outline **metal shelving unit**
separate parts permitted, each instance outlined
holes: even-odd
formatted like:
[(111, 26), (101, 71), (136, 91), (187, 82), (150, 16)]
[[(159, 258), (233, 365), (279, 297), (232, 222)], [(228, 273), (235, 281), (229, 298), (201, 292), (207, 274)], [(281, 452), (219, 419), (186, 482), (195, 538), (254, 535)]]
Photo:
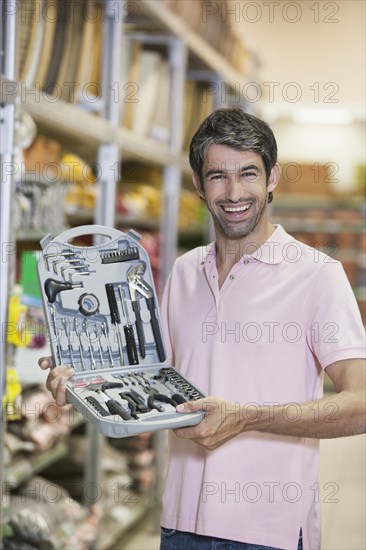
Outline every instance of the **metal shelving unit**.
[[(123, 20), (116, 17), (114, 0), (104, 0), (104, 30), (102, 72), (102, 99), (97, 114), (88, 111), (85, 105), (81, 108), (61, 100), (56, 104), (43, 93), (39, 97), (27, 92), (21, 108), (30, 114), (42, 131), (52, 135), (88, 161), (97, 160), (101, 173), (99, 198), (94, 217), (94, 223), (112, 226), (121, 219), (115, 219), (114, 203), (117, 173), (109, 168), (124, 160), (135, 160), (161, 167), (163, 174), (164, 203), (162, 219), (153, 228), (160, 228), (163, 243), (161, 283), (165, 282), (176, 255), (179, 236), (177, 221), (182, 175), (191, 173), (188, 160), (182, 149), (182, 132), (184, 101), (184, 82), (187, 76), (187, 61), (189, 54), (196, 55), (208, 69), (213, 80), (235, 86), (238, 82), (245, 83), (245, 78), (229, 64), (225, 58), (217, 52), (184, 22), (157, 0), (141, 0), (139, 6), (151, 21), (153, 29), (158, 28), (161, 36), (153, 38), (166, 48), (170, 68), (171, 82), (170, 142), (165, 144), (144, 136), (136, 135), (131, 131), (119, 126), (119, 105), (113, 101), (113, 84), (118, 81), (122, 51), (121, 45), (124, 29)], [(1, 65), (1, 74), (12, 81), (15, 77), (15, 41), (16, 25), (15, 16), (4, 18), (6, 4), (14, 0), (4, 0), (1, 16), (1, 27), (3, 34)], [(88, 446), (84, 481), (97, 483), (100, 478), (100, 456), (103, 438), (91, 423), (87, 426)], [(13, 147), (12, 137), (13, 133), (14, 105), (12, 101), (1, 107), (1, 120), (6, 120), (1, 125), (1, 160), (11, 159)], [(2, 241), (8, 239), (12, 183), (7, 175), (5, 182), (1, 177), (1, 229)], [(156, 444), (158, 469), (157, 496), (161, 490), (163, 454), (163, 434), (156, 434)], [(143, 500), (141, 510), (135, 510), (131, 521), (136, 522), (149, 508), (157, 504), (156, 495), (153, 499)], [(0, 393), (4, 394), (5, 350), (1, 339)], [(6, 266), (1, 262), (1, 296), (6, 297), (8, 293)], [(6, 320), (6, 300), (1, 299), (1, 321)], [(61, 445), (53, 459), (64, 456), (65, 448)], [(124, 14), (124, 0), (120, 0), (119, 13)], [(128, 526), (121, 526), (121, 531), (112, 534), (119, 537)], [(147, 33), (140, 38), (147, 42), (151, 39)], [(2, 445), (2, 422), (0, 428), (0, 449)], [(0, 468), (0, 480), (3, 473)]]
[[(1, 87), (0, 110), (0, 212), (1, 234), (1, 248), (11, 241), (11, 198), (14, 185), (14, 180), (8, 169), (13, 159), (14, 119), (16, 95), (6, 95), (5, 92), (15, 79), (15, 40), (16, 20), (15, 13), (9, 7), (10, 2), (5, 0), (0, 7), (0, 80)], [(8, 262), (0, 261), (0, 323), (2, 334), (0, 341), (0, 395), (3, 396), (5, 389), (6, 340), (3, 332), (7, 322), (7, 309), (9, 286), (9, 275), (10, 271)], [(3, 458), (5, 421), (2, 405), (0, 411), (0, 494), (2, 498), (5, 485), (3, 466)], [(0, 541), (2, 537), (2, 506), (0, 502)]]

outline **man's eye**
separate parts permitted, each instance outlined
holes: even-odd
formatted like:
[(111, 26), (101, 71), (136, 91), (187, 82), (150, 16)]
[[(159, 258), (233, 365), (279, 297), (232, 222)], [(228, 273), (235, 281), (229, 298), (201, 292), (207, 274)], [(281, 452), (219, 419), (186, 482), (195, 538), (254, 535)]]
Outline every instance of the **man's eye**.
[(257, 173), (252, 171), (247, 171), (249, 172), (244, 172), (243, 174), (245, 178), (249, 178), (253, 179), (258, 177), (258, 174)]
[(219, 174), (211, 176), (210, 180), (212, 181), (213, 180), (221, 180), (225, 178), (226, 177), (222, 174)]

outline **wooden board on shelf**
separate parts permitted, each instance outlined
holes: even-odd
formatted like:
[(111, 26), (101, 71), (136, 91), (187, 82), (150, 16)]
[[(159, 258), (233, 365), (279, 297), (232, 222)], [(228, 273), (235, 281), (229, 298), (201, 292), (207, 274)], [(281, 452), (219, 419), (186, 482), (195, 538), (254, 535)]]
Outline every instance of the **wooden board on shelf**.
[(128, 82), (125, 83), (126, 89), (126, 95), (123, 93), (124, 101), (124, 107), (122, 115), (122, 125), (126, 128), (131, 129), (132, 127), (136, 102), (138, 101), (138, 85), (137, 87), (141, 53), (142, 47), (140, 42), (133, 40), (129, 47), (129, 61), (130, 63), (128, 73)]
[(82, 6), (75, 3), (72, 19), (70, 23), (71, 27), (71, 33), (72, 37), (71, 44), (71, 48), (66, 69), (64, 75), (64, 81), (61, 94), (61, 98), (66, 101), (72, 102), (75, 89), (77, 85), (76, 76), (80, 54), (83, 29), (84, 18), (82, 15)]
[(169, 31), (183, 39), (189, 50), (205, 63), (209, 67), (221, 76), (228, 85), (237, 86), (238, 82), (243, 86), (247, 81), (246, 75), (235, 69), (224, 56), (219, 53), (196, 32), (191, 29), (189, 24), (180, 17), (157, 0), (140, 0), (139, 5), (147, 13), (154, 18)]
[(49, 65), (50, 65), (52, 57), (52, 50), (56, 28), (57, 10), (57, 6), (53, 0), (45, 0), (44, 5), (44, 10), (48, 17), (44, 17), (44, 32), (42, 49), (36, 74), (35, 81), (41, 90), (43, 89), (46, 79)]
[(27, 69), (32, 53), (32, 43), (34, 42), (36, 30), (36, 18), (34, 15), (35, 2), (33, 1), (31, 6), (27, 6), (32, 9), (26, 9), (26, 0), (21, 0), (20, 5), (20, 13), (18, 29), (18, 50), (19, 70), (20, 80), (24, 80), (24, 75)]
[(56, 26), (52, 50), (52, 57), (49, 64), (45, 81), (43, 88), (47, 93), (51, 94), (56, 90), (57, 80), (62, 62), (62, 57), (65, 51), (67, 42), (66, 38), (68, 31), (71, 5), (66, 3), (57, 11)]
[(131, 124), (132, 131), (138, 135), (148, 135), (151, 130), (158, 90), (160, 74), (158, 70), (161, 60), (161, 56), (158, 52), (151, 50), (143, 49), (140, 54), (136, 84), (137, 84), (137, 94), (138, 100), (135, 104)]
[(76, 82), (73, 97), (75, 102), (79, 101), (81, 95), (85, 87), (89, 84), (92, 70), (92, 57), (91, 53), (93, 49), (93, 43), (95, 36), (95, 29), (96, 25), (93, 21), (90, 10), (92, 9), (92, 3), (90, 0), (86, 0), (86, 4), (83, 10), (83, 14), (82, 37), (81, 41), (78, 65), (75, 82)]
[(26, 70), (24, 74), (24, 82), (30, 86), (35, 84), (39, 65), (42, 54), (42, 51), (44, 47), (45, 27), (45, 17), (43, 17), (43, 11), (45, 4), (45, 0), (36, 0), (36, 9), (40, 16), (37, 19), (36, 33), (32, 50), (32, 55)]
[(166, 60), (162, 59), (158, 68), (158, 80), (159, 84), (156, 96), (156, 101), (153, 118), (152, 120), (150, 134), (152, 138), (168, 143), (170, 136), (170, 119), (169, 115), (170, 111), (170, 89), (171, 83), (169, 66)]

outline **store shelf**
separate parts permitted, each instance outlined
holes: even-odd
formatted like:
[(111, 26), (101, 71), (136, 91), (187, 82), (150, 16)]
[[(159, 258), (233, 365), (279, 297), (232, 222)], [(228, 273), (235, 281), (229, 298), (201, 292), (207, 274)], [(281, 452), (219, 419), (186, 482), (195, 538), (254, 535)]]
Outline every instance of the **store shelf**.
[(133, 132), (125, 128), (119, 128), (117, 131), (117, 142), (121, 151), (124, 161), (129, 160), (145, 161), (153, 165), (164, 166), (174, 165), (179, 167), (186, 174), (190, 174), (190, 168), (187, 156), (183, 154), (174, 153), (168, 146), (151, 138), (145, 136), (137, 135)]
[(74, 105), (48, 95), (45, 92), (39, 93), (29, 91), (22, 102), (22, 109), (29, 114), (30, 114), (42, 131), (46, 131), (52, 136), (59, 138), (62, 143), (67, 139), (70, 147), (87, 152), (87, 158), (91, 157), (95, 158), (97, 147), (102, 143), (116, 141), (116, 130), (106, 120), (99, 116), (80, 109)]
[(23, 229), (17, 230), (16, 235), (16, 241), (29, 242), (39, 241), (48, 233), (55, 236), (60, 233), (66, 229), (66, 227), (62, 228), (54, 229), (53, 228), (35, 229)]
[(362, 220), (345, 220), (308, 218), (304, 219), (300, 219), (296, 217), (284, 216), (279, 216), (274, 213), (272, 217), (274, 222), (282, 225), (289, 232), (309, 232), (307, 233), (321, 232), (333, 234), (345, 232), (344, 233), (362, 234), (364, 231), (365, 225)]
[[(132, 216), (117, 214), (115, 218), (115, 226), (129, 229), (142, 230), (152, 232), (156, 232), (160, 230), (160, 220), (157, 219), (139, 218)], [(71, 226), (93, 223), (94, 212), (90, 210), (79, 210), (72, 212), (70, 209), (67, 215), (67, 219)], [(204, 226), (199, 224), (192, 224), (190, 227), (179, 229), (179, 238), (181, 239), (202, 238), (205, 230)]]
[(233, 68), (227, 60), (204, 40), (199, 34), (191, 29), (185, 21), (180, 17), (168, 9), (160, 2), (156, 0), (140, 0), (140, 5), (168, 31), (177, 36), (181, 37), (184, 41), (189, 51), (201, 60), (208, 67), (222, 78), (225, 82), (233, 87), (237, 87), (239, 82), (243, 86), (247, 81), (245, 76)]
[(348, 210), (354, 210), (359, 211), (365, 208), (365, 197), (362, 195), (349, 195), (345, 196), (341, 195), (337, 196), (307, 194), (284, 194), (280, 192), (276, 192), (273, 204), (273, 208), (293, 208), (297, 210), (301, 210), (313, 208), (321, 210), (331, 211), (337, 208), (344, 208)]
[(178, 165), (184, 172), (189, 173), (189, 163), (185, 156), (174, 152), (166, 145), (149, 137), (137, 135), (133, 132), (125, 128), (114, 128), (108, 121), (97, 115), (83, 110), (74, 105), (61, 100), (57, 100), (43, 93), (37, 97), (29, 91), (22, 105), (23, 110), (31, 115), (41, 130), (58, 139), (70, 149), (74, 151), (87, 160), (94, 160), (98, 147), (104, 143), (117, 143), (124, 159), (143, 161), (157, 166)]
[(43, 452), (32, 455), (27, 461), (27, 466), (25, 461), (21, 459), (20, 460), (14, 459), (7, 470), (7, 482), (12, 484), (13, 486), (17, 486), (29, 479), (30, 477), (46, 468), (52, 464), (62, 459), (68, 452), (68, 447), (66, 441), (59, 441), (55, 446)]
[(123, 510), (124, 520), (117, 520), (118, 516), (118, 505), (114, 505), (115, 509), (113, 515), (115, 521), (108, 520), (105, 518), (101, 520), (100, 530), (101, 534), (97, 543), (98, 550), (107, 550), (117, 541), (121, 538), (131, 529), (143, 519), (144, 517), (152, 508), (154, 501), (151, 497), (143, 496), (134, 508), (129, 509), (125, 506), (123, 506)]

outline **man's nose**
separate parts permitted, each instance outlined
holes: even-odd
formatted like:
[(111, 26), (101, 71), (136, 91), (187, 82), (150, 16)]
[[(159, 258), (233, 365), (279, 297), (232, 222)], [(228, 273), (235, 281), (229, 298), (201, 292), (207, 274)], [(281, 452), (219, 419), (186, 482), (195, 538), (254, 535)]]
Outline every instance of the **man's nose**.
[(242, 197), (243, 193), (242, 184), (240, 180), (240, 176), (236, 174), (231, 174), (229, 178), (227, 179), (225, 193), (225, 198), (233, 202), (238, 202)]

